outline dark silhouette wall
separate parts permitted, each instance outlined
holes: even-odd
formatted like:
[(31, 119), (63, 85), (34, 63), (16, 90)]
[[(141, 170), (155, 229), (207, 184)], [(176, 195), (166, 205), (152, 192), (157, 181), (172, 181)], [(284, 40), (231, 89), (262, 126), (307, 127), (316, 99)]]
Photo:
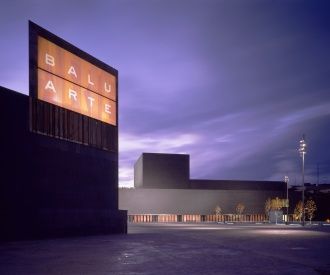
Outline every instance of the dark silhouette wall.
[(0, 147), (1, 169), (0, 177), (1, 185), (0, 200), (2, 220), (0, 230), (1, 239), (33, 238), (55, 236), (106, 233), (126, 233), (126, 211), (118, 211), (118, 153), (103, 150), (72, 142), (31, 132), (29, 116), (30, 109), (29, 97), (4, 88), (0, 86)]
[(263, 191), (261, 190), (270, 191), (275, 191), (284, 192), (285, 188), (286, 188), (284, 182), (274, 181), (262, 181), (240, 180), (211, 180), (195, 179), (191, 179), (189, 183), (189, 188), (194, 189), (217, 190), (256, 190)]
[(179, 154), (169, 154), (147, 153), (143, 153), (137, 161), (134, 167), (134, 183), (135, 187), (152, 188), (188, 188), (189, 184), (189, 155)]
[[(317, 209), (315, 213), (313, 220), (324, 221), (330, 218), (330, 209), (329, 205), (330, 199), (330, 184), (320, 184), (318, 185), (305, 183), (305, 203), (310, 199), (314, 200), (316, 204)], [(294, 213), (294, 210), (299, 201), (302, 201), (302, 186), (292, 186), (289, 190), (289, 203), (290, 201), (289, 210), (290, 213)], [(306, 220), (308, 220), (307, 215), (306, 216)]]

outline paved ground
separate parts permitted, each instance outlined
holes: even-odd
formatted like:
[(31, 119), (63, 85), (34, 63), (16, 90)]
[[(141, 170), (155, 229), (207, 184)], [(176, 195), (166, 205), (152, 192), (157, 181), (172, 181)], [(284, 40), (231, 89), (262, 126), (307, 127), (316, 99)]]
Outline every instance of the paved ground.
[(18, 242), (5, 243), (0, 245), (0, 274), (158, 274), (283, 274), (330, 274), (330, 226), (314, 226), (305, 228), (294, 226), (200, 224), (153, 224), (137, 225), (129, 224), (129, 235), (114, 235)]

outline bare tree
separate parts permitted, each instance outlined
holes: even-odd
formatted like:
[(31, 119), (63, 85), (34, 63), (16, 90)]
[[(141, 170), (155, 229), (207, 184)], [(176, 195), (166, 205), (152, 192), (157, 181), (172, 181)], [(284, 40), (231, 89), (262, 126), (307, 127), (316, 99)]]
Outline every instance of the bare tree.
[(221, 207), (218, 205), (216, 206), (214, 211), (216, 215), (221, 215), (222, 211)]
[(311, 225), (311, 220), (312, 220), (317, 209), (316, 204), (312, 199), (309, 199), (306, 203), (305, 207), (306, 213), (308, 217), (309, 221), (310, 219), (310, 223)]
[(303, 213), (303, 205), (302, 201), (299, 201), (295, 207), (294, 211), (294, 215), (295, 219), (301, 221)]
[(273, 201), (269, 198), (268, 198), (265, 203), (265, 209), (264, 207), (265, 211), (265, 214), (267, 219), (269, 219), (269, 213), (271, 209), (271, 201)]
[(274, 211), (280, 210), (283, 206), (283, 200), (278, 198), (277, 196), (276, 198), (271, 200), (271, 210), (276, 210)]
[(240, 215), (244, 212), (245, 206), (243, 203), (238, 203), (236, 207), (236, 212), (239, 216)]

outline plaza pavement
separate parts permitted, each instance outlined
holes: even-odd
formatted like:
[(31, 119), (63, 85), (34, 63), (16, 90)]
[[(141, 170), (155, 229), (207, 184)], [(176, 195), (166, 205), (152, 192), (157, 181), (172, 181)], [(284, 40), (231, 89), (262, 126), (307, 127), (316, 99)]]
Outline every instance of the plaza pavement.
[(9, 242), (0, 244), (0, 274), (135, 274), (155, 274), (159, 275), (182, 274), (296, 274), (302, 275), (315, 274), (330, 274), (330, 226), (306, 226), (274, 225), (197, 223), (193, 224), (173, 223), (162, 224), (153, 223), (151, 224), (129, 224), (128, 235), (108, 235), (42, 240)]

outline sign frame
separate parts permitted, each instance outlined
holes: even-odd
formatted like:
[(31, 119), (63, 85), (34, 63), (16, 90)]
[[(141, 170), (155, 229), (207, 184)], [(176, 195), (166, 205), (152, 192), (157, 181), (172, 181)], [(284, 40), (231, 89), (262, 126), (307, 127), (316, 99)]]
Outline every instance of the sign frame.
[[(29, 94), (33, 99), (40, 100), (38, 97), (38, 36), (42, 37), (45, 39), (76, 56), (88, 62), (102, 70), (114, 76), (116, 84), (116, 99), (114, 102), (116, 106), (116, 118), (115, 125), (87, 116), (91, 119), (94, 119), (102, 123), (104, 123), (113, 127), (118, 127), (118, 104), (119, 100), (118, 85), (118, 71), (112, 67), (99, 60), (87, 53), (81, 50), (75, 46), (50, 32), (29, 20)], [(78, 114), (85, 116), (84, 114), (69, 109), (67, 109)], [(56, 105), (62, 108), (66, 109), (66, 108)]]

